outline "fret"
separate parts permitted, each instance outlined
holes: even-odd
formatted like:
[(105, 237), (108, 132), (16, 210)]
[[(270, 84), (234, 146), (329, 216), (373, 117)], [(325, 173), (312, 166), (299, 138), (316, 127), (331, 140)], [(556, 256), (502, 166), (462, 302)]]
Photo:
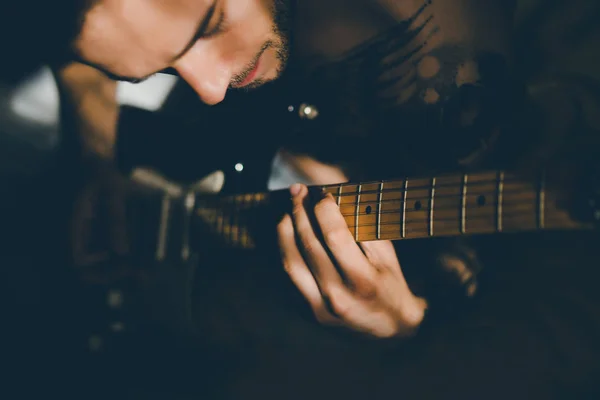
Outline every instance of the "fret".
[(498, 214), (497, 213), (498, 175), (496, 172), (478, 172), (469, 174), (465, 194), (466, 199), (465, 212), (465, 232), (470, 235), (473, 234), (492, 233), (497, 231)]
[[(461, 208), (461, 189), (462, 175), (442, 175), (435, 178), (434, 189), (433, 213), (424, 217), (433, 220), (433, 229), (429, 229), (425, 226), (426, 233), (434, 232), (429, 236), (440, 236), (457, 235), (460, 231), (460, 220), (459, 216)], [(431, 179), (427, 185), (431, 186)], [(412, 185), (414, 188), (414, 180)]]
[(464, 173), (462, 178), (461, 189), (461, 198), (460, 221), (460, 234), (466, 234), (466, 222), (467, 196), (468, 174)]
[(380, 241), (381, 235), (381, 214), (383, 195), (384, 186), (384, 182), (382, 181), (381, 181), (378, 192), (377, 205), (377, 210), (376, 231), (376, 239)]
[(402, 204), (401, 225), (401, 238), (405, 238), (406, 236), (406, 210), (408, 199), (407, 201), (408, 185), (408, 178), (406, 178), (403, 182), (403, 189)]
[(429, 210), (429, 221), (428, 232), (429, 236), (433, 236), (434, 232), (434, 207), (435, 191), (436, 179), (435, 177), (431, 179), (430, 199)]
[(362, 189), (362, 185), (359, 184), (357, 187), (357, 192), (355, 210), (355, 233), (354, 231), (355, 240), (358, 241), (359, 239), (358, 232), (359, 234), (359, 228), (358, 230), (359, 224), (360, 204), (361, 193)]
[(546, 183), (546, 177), (544, 171), (541, 175), (539, 184), (538, 193), (537, 216), (537, 227), (542, 230), (545, 226), (545, 207), (546, 187), (545, 189)]
[(496, 227), (498, 232), (502, 232), (503, 228), (503, 206), (504, 184), (504, 172), (499, 172), (497, 180), (497, 198), (496, 221)]
[(169, 194), (165, 193), (162, 198), (159, 230), (157, 240), (157, 247), (155, 257), (158, 262), (164, 260), (166, 254), (167, 238), (169, 218), (170, 202), (170, 198)]
[(342, 193), (343, 184), (340, 184), (338, 188), (337, 203), (338, 207), (339, 207), (341, 203)]
[(215, 211), (215, 229), (217, 233), (219, 236), (223, 236), (224, 232), (224, 214), (222, 209), (218, 208)]
[[(389, 240), (398, 239), (400, 234), (402, 213), (401, 212), (402, 206), (404, 202), (403, 180), (394, 180), (392, 181), (385, 181), (384, 186), (384, 193), (382, 193), (382, 201), (379, 205), (380, 209), (379, 222), (379, 240)], [(376, 239), (377, 235), (377, 218), (379, 213), (374, 212), (378, 210), (373, 209), (373, 229), (370, 236), (371, 240)], [(372, 200), (377, 201), (378, 193), (381, 186), (381, 181), (372, 185), (375, 195)], [(369, 196), (365, 194), (367, 191), (367, 186), (363, 185), (363, 191), (361, 197), (363, 201)], [(365, 220), (362, 218), (361, 236), (365, 236)]]
[(231, 239), (232, 243), (239, 244), (240, 242), (239, 215), (240, 209), (240, 203), (241, 197), (239, 196), (234, 197), (231, 213), (232, 211), (231, 222), (232, 225), (231, 230)]
[(196, 195), (192, 190), (186, 193), (184, 200), (185, 213), (184, 226), (184, 233), (181, 254), (183, 260), (187, 261), (189, 258), (191, 253), (190, 246), (190, 241), (191, 221), (192, 215), (196, 207)]

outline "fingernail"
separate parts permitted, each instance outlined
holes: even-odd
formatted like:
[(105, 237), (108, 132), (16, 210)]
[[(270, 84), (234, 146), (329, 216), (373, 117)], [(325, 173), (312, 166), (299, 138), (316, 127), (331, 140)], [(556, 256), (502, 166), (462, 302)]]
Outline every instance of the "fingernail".
[(298, 183), (295, 184), (294, 184), (290, 187), (290, 191), (291, 195), (295, 197), (295, 196), (299, 195), (300, 192), (302, 188), (302, 185)]

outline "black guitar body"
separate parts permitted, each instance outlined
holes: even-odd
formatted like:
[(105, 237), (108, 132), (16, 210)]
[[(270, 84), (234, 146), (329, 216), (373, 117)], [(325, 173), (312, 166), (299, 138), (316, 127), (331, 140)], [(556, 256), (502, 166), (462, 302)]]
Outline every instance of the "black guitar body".
[[(168, 377), (170, 368), (156, 368), (189, 361), (189, 348), (176, 354), (182, 346), (180, 322), (186, 316), (168, 315), (174, 310), (186, 308), (177, 303), (186, 299), (170, 297), (185, 288), (196, 268), (211, 265), (218, 242), (206, 241), (207, 251), (198, 258), (183, 259), (179, 251), (168, 252), (163, 260), (155, 260), (162, 194), (162, 188), (133, 188), (126, 178), (137, 166), (159, 171), (170, 180), (185, 187), (216, 171), (225, 173), (221, 193), (253, 192), (265, 190), (277, 144), (261, 141), (259, 146), (220, 134), (199, 134), (194, 147), (185, 138), (156, 123), (156, 129), (140, 135), (124, 130), (120, 150), (121, 171), (105, 163), (88, 163), (81, 160), (73, 143), (65, 143), (61, 154), (49, 161), (42, 176), (14, 183), (16, 196), (3, 196), (3, 210), (16, 210), (4, 220), (4, 266), (11, 266), (23, 258), (29, 267), (17, 275), (28, 277), (18, 282), (7, 280), (5, 310), (6, 322), (3, 337), (10, 352), (3, 353), (6, 361), (11, 363), (15, 376), (29, 377), (40, 384), (38, 388), (20, 384), (22, 392), (56, 393), (67, 399), (144, 398), (179, 398), (177, 385)], [(136, 193), (137, 221), (123, 221), (119, 207), (127, 203), (132, 192)], [(171, 228), (175, 243), (183, 233), (181, 225), (174, 223)], [(146, 111), (130, 110), (143, 119)], [(165, 319), (172, 332), (160, 327)], [(131, 231), (146, 233), (128, 237)], [(173, 201), (173, 212), (181, 203)], [(14, 296), (32, 296), (16, 300)]]

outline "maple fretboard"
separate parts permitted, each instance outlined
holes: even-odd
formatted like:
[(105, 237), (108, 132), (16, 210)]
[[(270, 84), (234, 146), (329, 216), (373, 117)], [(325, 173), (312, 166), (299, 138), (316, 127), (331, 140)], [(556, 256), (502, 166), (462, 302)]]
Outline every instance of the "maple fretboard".
[[(347, 183), (314, 187), (331, 194), (337, 202), (351, 232), (357, 241), (414, 239), (418, 238), (542, 230), (589, 229), (590, 225), (573, 220), (567, 212), (556, 207), (546, 188), (546, 177), (541, 174), (536, 183), (527, 182), (501, 170), (468, 174), (444, 175), (436, 177), (357, 183)], [(197, 215), (230, 245), (250, 248), (255, 246), (254, 234), (257, 228), (263, 228), (274, 220), (268, 218), (269, 211), (282, 209), (277, 203), (290, 197), (271, 192), (199, 199)]]

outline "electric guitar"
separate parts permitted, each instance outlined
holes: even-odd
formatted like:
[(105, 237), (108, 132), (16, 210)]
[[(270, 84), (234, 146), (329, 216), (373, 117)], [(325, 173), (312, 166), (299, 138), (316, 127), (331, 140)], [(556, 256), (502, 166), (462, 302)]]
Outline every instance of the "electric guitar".
[[(290, 197), (288, 190), (232, 195), (219, 195), (225, 176), (218, 172), (190, 187), (177, 185), (148, 170), (138, 169), (131, 175), (130, 186), (125, 192), (107, 201), (103, 200), (97, 187), (84, 192), (75, 206), (75, 223), (72, 229), (73, 263), (84, 275), (102, 278), (101, 267), (120, 259), (121, 242), (128, 241), (128, 252), (135, 255), (139, 264), (175, 260), (187, 263), (194, 254), (212, 248), (250, 250), (274, 248), (276, 241), (275, 225), (282, 214), (289, 211)], [(558, 206), (555, 195), (548, 187), (551, 178), (542, 173), (534, 182), (525, 181), (508, 172), (489, 171), (464, 174), (452, 174), (423, 178), (406, 178), (395, 180), (315, 186), (310, 189), (318, 193), (330, 193), (336, 201), (356, 241), (397, 240), (551, 230), (592, 230), (600, 219), (600, 202), (583, 204), (588, 218), (574, 218), (572, 213)], [(122, 289), (114, 278), (103, 281), (96, 279), (95, 283), (103, 294), (112, 319), (104, 324), (104, 334), (91, 334), (90, 350), (99, 350), (98, 342), (124, 330), (117, 310), (122, 308)], [(118, 229), (97, 229), (98, 223), (102, 224), (117, 220)], [(104, 230), (103, 238), (92, 237), (91, 232)], [(94, 248), (90, 244), (103, 241), (106, 245)]]

